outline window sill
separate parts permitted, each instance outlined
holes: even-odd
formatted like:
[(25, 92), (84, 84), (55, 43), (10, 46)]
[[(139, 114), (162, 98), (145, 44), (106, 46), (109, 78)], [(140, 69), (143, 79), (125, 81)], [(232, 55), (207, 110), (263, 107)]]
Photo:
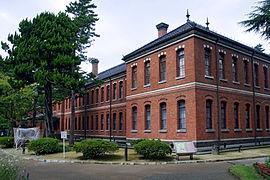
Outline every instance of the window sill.
[(104, 130), (100, 130), (100, 132), (104, 132)]
[(269, 128), (265, 130), (268, 132), (270, 132), (270, 129)]
[(113, 99), (112, 102), (115, 102), (116, 100), (117, 99)]
[(116, 133), (118, 131), (114, 130), (112, 132)]
[(206, 133), (215, 133), (216, 132), (215, 129), (206, 129)]
[(146, 84), (148, 85), (144, 85), (144, 88), (151, 87), (151, 84)]
[(111, 101), (107, 100), (106, 103), (109, 103)]
[(106, 132), (109, 132), (109, 130), (106, 130)]
[(175, 132), (180, 133), (186, 133), (186, 129), (179, 129)]
[(224, 82), (228, 82), (228, 80), (226, 79), (220, 79), (220, 81)]
[(231, 130), (227, 129), (221, 129), (221, 132), (229, 132)]
[(151, 130), (144, 130), (144, 133), (151, 133)]
[(137, 130), (131, 130), (131, 133), (137, 133), (139, 131)]
[(178, 80), (181, 79), (185, 79), (185, 76), (179, 76), (174, 79)]
[(101, 102), (101, 104), (104, 104), (104, 102)]
[(119, 98), (118, 100), (123, 100), (123, 98)]
[(95, 132), (98, 132), (98, 130), (95, 130)]
[(234, 132), (242, 132), (242, 129), (238, 128), (239, 129), (234, 129)]
[(250, 128), (246, 129), (246, 132), (250, 132), (254, 131)]
[(119, 130), (118, 132), (123, 132), (123, 130)]
[(263, 130), (259, 128), (257, 128), (256, 131), (258, 132), (262, 132)]
[(233, 81), (233, 84), (240, 85), (240, 82), (236, 81)]
[(265, 91), (269, 91), (270, 89), (268, 88), (264, 88)]
[(254, 88), (259, 89), (260, 89), (260, 86), (254, 86)]
[(205, 75), (205, 78), (210, 79), (214, 79), (214, 77), (213, 76)]
[(161, 84), (166, 83), (166, 80), (162, 81), (159, 81), (158, 84)]
[(131, 91), (137, 90), (137, 86), (136, 88), (131, 88)]
[(95, 131), (91, 130), (89, 131), (93, 132)]
[(167, 133), (167, 129), (163, 129), (165, 130), (159, 130), (159, 133)]
[(248, 87), (252, 87), (251, 86), (250, 84), (246, 84), (245, 82), (244, 86)]
[(97, 106), (99, 103), (96, 103)]

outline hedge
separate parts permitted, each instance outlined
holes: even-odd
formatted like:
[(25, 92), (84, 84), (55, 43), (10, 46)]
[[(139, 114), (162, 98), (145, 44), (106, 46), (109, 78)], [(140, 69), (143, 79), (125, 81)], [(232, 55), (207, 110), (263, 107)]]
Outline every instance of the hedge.
[(59, 143), (58, 145), (59, 140), (58, 139), (50, 138), (39, 138), (41, 139), (37, 139), (30, 142), (28, 146), (28, 150), (30, 151), (34, 151), (36, 155), (47, 154), (55, 153), (60, 151)]
[(0, 145), (4, 145), (5, 148), (12, 148), (14, 144), (14, 137), (0, 137)]

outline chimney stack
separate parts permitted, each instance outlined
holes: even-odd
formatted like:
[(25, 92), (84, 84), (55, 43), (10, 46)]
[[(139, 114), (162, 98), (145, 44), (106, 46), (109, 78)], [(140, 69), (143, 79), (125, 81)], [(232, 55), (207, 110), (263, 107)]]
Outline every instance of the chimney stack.
[(98, 66), (99, 60), (94, 58), (91, 59), (92, 69), (92, 73), (96, 75), (97, 77), (98, 73)]
[(156, 26), (156, 27), (158, 31), (158, 37), (160, 37), (166, 34), (167, 32), (168, 27), (169, 25), (165, 23), (161, 23), (157, 25)]

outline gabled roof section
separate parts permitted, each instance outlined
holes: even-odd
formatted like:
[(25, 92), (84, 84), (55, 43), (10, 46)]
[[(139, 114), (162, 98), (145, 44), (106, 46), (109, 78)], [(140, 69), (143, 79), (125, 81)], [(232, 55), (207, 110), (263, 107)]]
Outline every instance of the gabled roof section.
[(126, 62), (138, 56), (138, 54), (143, 54), (141, 53), (147, 52), (152, 49), (156, 47), (161, 44), (168, 42), (173, 39), (179, 36), (189, 32), (193, 30), (196, 30), (207, 34), (215, 38), (218, 38), (225, 41), (229, 42), (246, 49), (250, 51), (255, 51), (255, 52), (264, 56), (266, 55), (269, 59), (270, 56), (255, 49), (238, 42), (226, 37), (219, 34), (210, 30), (209, 29), (209, 28), (203, 26), (192, 21), (187, 21), (186, 23), (177, 28), (158, 38), (151, 42), (132, 52), (123, 57), (122, 60)]

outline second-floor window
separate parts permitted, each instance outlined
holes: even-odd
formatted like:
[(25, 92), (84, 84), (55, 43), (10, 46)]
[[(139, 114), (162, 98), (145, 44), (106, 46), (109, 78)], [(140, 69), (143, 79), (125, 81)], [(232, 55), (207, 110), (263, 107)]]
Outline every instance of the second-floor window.
[(160, 81), (166, 81), (166, 56), (161, 56), (159, 59), (159, 65), (160, 77)]
[(94, 104), (94, 90), (91, 90), (91, 104)]
[(267, 67), (265, 67), (263, 68), (264, 76), (264, 88), (268, 88), (268, 76)]
[(150, 83), (150, 61), (146, 61), (148, 62), (145, 62), (145, 85), (151, 84)]
[(245, 84), (249, 84), (248, 73), (248, 61), (244, 61), (244, 82)]
[(110, 99), (110, 85), (107, 85), (107, 94), (106, 101), (109, 101)]
[(132, 67), (132, 88), (137, 88), (137, 66), (133, 66), (135, 67)]
[(210, 66), (211, 68), (210, 57), (210, 50), (206, 49), (205, 50), (205, 75), (207, 76), (211, 76), (211, 69)]
[(117, 94), (117, 84), (115, 82), (113, 85), (113, 99), (116, 100)]
[(224, 54), (219, 54), (219, 67), (220, 79), (225, 79), (225, 74), (224, 59)]
[(99, 89), (96, 89), (96, 103), (99, 103)]
[(258, 71), (258, 64), (254, 64), (254, 76), (255, 86), (259, 86), (259, 82)]
[(233, 56), (232, 61), (232, 65), (233, 77), (233, 81), (237, 82), (238, 81), (237, 72), (237, 58), (234, 58)]
[(178, 52), (177, 61), (177, 77), (185, 77), (185, 73), (184, 58), (184, 49), (180, 49)]
[(101, 102), (104, 102), (104, 87), (102, 87), (101, 90)]
[(119, 84), (119, 98), (122, 99), (123, 97), (123, 81), (120, 81)]

